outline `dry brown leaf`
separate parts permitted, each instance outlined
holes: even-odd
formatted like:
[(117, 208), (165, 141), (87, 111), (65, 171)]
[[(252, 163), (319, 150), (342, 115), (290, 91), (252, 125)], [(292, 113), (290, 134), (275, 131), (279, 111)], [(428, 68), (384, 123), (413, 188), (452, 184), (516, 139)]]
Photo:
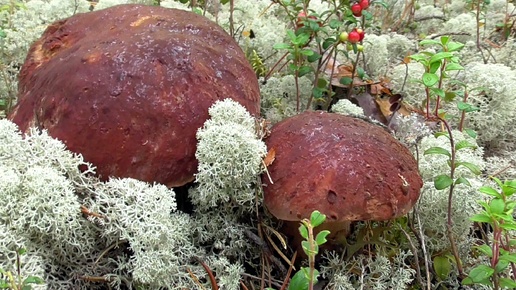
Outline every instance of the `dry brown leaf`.
[[(344, 77), (351, 78), (353, 70), (353, 66), (349, 64), (340, 64), (336, 61), (330, 59), (326, 64), (324, 72), (329, 78), (331, 75), (331, 85), (338, 87), (347, 88), (349, 85), (344, 85), (340, 83), (340, 79)], [(366, 82), (356, 76), (356, 71), (353, 80), (353, 86), (363, 86), (369, 84), (369, 82)], [(336, 66), (332, 73), (332, 69), (335, 63)]]
[[(388, 117), (392, 115), (393, 112), (390, 109), (392, 104), (389, 101), (389, 96), (382, 95), (384, 96), (375, 96), (375, 101), (383, 116), (388, 119)], [(404, 116), (408, 116), (409, 115), (414, 111), (412, 107), (406, 103), (402, 101), (400, 109), (397, 112)]]
[(268, 152), (263, 161), (266, 167), (270, 166), (274, 161), (275, 159), (275, 155), (276, 153), (275, 148), (271, 148)]
[(402, 63), (407, 64), (409, 64), (411, 62), (410, 53), (407, 53), (407, 54), (404, 58), (402, 62)]
[(378, 82), (380, 83), (374, 83), (370, 85), (370, 93), (373, 95), (381, 95), (385, 94), (390, 96), (392, 93), (389, 88), (385, 86), (382, 82)]

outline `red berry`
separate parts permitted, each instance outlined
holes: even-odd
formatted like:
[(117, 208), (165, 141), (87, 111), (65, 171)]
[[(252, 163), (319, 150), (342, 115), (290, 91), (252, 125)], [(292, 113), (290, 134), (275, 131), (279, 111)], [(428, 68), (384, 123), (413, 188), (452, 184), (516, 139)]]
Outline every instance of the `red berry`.
[(360, 0), (359, 5), (361, 6), (362, 10), (364, 10), (368, 8), (369, 6), (369, 0)]
[(358, 3), (356, 3), (351, 6), (351, 10), (354, 16), (359, 17), (363, 16), (362, 15), (362, 8), (360, 4)]
[(360, 41), (362, 41), (364, 39), (365, 35), (365, 31), (364, 31), (360, 28), (355, 28), (356, 32), (358, 32), (360, 36), (359, 42)]
[(360, 40), (360, 34), (355, 30), (351, 31), (348, 35), (348, 41), (351, 43), (358, 43)]

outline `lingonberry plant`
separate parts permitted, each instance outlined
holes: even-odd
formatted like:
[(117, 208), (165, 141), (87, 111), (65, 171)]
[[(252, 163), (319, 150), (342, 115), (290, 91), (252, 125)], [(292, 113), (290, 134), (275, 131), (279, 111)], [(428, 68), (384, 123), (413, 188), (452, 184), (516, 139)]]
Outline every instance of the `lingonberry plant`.
[[(516, 239), (513, 234), (516, 229), (516, 220), (513, 214), (516, 206), (516, 202), (512, 197), (516, 192), (516, 180), (502, 181), (495, 177), (491, 177), (499, 189), (488, 186), (481, 187), (479, 191), (489, 197), (490, 201), (477, 201), (483, 207), (484, 211), (475, 215), (470, 219), (474, 222), (486, 224), (490, 226), (493, 231), (488, 243), (475, 247), (479, 253), (488, 257), (490, 261), (489, 265), (480, 264), (473, 268), (462, 282), (463, 285), (481, 284), (491, 286), (496, 290), (502, 288), (507, 288), (512, 289), (516, 288), (516, 253), (514, 249), (516, 245)], [(506, 268), (511, 268), (510, 274), (507, 274)]]
[[(481, 169), (476, 165), (472, 163), (459, 160), (456, 158), (458, 150), (473, 149), (477, 149), (475, 145), (466, 140), (456, 142), (452, 132), (452, 127), (448, 120), (445, 112), (441, 110), (443, 106), (442, 102), (448, 97), (449, 101), (454, 99), (453, 92), (445, 88), (445, 81), (451, 78), (449, 74), (454, 71), (459, 71), (464, 69), (456, 53), (465, 46), (461, 43), (452, 41), (449, 36), (443, 36), (438, 40), (428, 39), (420, 42), (420, 46), (426, 46), (431, 45), (438, 46), (437, 52), (424, 51), (409, 57), (423, 65), (424, 72), (419, 82), (424, 86), (426, 97), (422, 104), (425, 109), (424, 114), (428, 120), (436, 120), (443, 125), (443, 131), (435, 133), (435, 137), (444, 136), (449, 139), (450, 148), (434, 147), (428, 149), (423, 153), (426, 155), (434, 154), (443, 155), (448, 157), (449, 174), (441, 174), (434, 177), (434, 187), (438, 190), (443, 190), (448, 189), (447, 221), (446, 225), (448, 238), (459, 275), (463, 276), (463, 270), (462, 261), (459, 255), (452, 230), (453, 218), (453, 210), (452, 205), (454, 189), (457, 185), (462, 184), (467, 186), (471, 186), (469, 180), (464, 176), (457, 176), (456, 172), (459, 167), (463, 167), (467, 169), (475, 175), (481, 175)], [(467, 94), (465, 98), (456, 104), (460, 112), (462, 112), (459, 127), (462, 127), (466, 112), (475, 111), (477, 108), (465, 102), (467, 99)], [(466, 131), (471, 135), (475, 135), (472, 130)]]
[(322, 224), (326, 220), (326, 216), (318, 211), (313, 211), (309, 219), (303, 219), (299, 228), (299, 234), (303, 237), (302, 246), (303, 251), (307, 255), (309, 264), (308, 267), (303, 267), (293, 276), (288, 289), (291, 290), (313, 290), (314, 285), (317, 283), (317, 279), (319, 275), (319, 271), (315, 267), (315, 258), (319, 251), (319, 246), (323, 245), (326, 241), (326, 238), (330, 233), (327, 229), (315, 234), (313, 229)]
[[(366, 11), (370, 5), (369, 0), (364, 0), (353, 2), (342, 1), (338, 2), (331, 2), (333, 7), (319, 14), (307, 8), (311, 0), (298, 1), (284, 0), (272, 2), (282, 6), (292, 20), (297, 30), (287, 32), (289, 43), (279, 43), (273, 46), (277, 50), (288, 50), (271, 69), (266, 77), (277, 71), (281, 71), (283, 67), (287, 66), (290, 73), (293, 73), (296, 79), (296, 109), (299, 113), (301, 108), (298, 78), (313, 72), (313, 88), (312, 93), (306, 105), (306, 109), (311, 108), (312, 100), (322, 101), (326, 98), (331, 98), (333, 94), (328, 77), (321, 76), (330, 58), (335, 59), (339, 51), (348, 57), (348, 51), (356, 52), (356, 59), (352, 61), (355, 68), (363, 50), (362, 42), (365, 34), (366, 21), (371, 19), (371, 14)], [(348, 85), (350, 90), (354, 84), (345, 80), (340, 83)], [(356, 69), (354, 69), (351, 80), (356, 73)], [(330, 78), (335, 71), (333, 66)]]
[(23, 290), (31, 290), (33, 285), (37, 285), (44, 284), (44, 280), (40, 278), (35, 276), (31, 276), (23, 277), (22, 268), (21, 256), (26, 255), (26, 249), (20, 248), (16, 253), (16, 271), (6, 270), (0, 268), (0, 289)]

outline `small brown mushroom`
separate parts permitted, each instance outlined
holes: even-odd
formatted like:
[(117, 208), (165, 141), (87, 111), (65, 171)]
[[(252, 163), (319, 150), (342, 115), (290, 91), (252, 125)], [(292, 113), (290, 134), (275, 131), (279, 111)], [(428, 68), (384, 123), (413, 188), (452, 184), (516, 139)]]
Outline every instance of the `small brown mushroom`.
[(275, 149), (275, 160), (268, 168), (273, 185), (265, 175), (262, 179), (264, 186), (264, 202), (269, 211), (279, 219), (287, 221), (298, 221), (309, 216), (316, 209), (327, 216), (329, 227), (335, 229), (335, 224), (341, 224), (344, 231), (350, 221), (359, 221), (374, 220), (379, 221), (391, 219), (404, 215), (411, 209), (417, 200), (422, 186), (422, 180), (418, 172), (417, 163), (410, 151), (382, 127), (360, 119), (342, 115), (317, 111), (303, 113), (279, 122), (272, 127), (270, 135), (265, 141), (269, 149)]
[(19, 76), (19, 102), (9, 117), (24, 131), (33, 126), (48, 130), (50, 135), (63, 141), (69, 150), (83, 155), (85, 159), (96, 166), (98, 174), (105, 180), (110, 176), (131, 177), (145, 181), (162, 183), (171, 186), (179, 186), (193, 180), (197, 167), (196, 152), (196, 132), (209, 117), (208, 109), (215, 101), (230, 98), (240, 103), (252, 114), (259, 114), (259, 88), (255, 74), (235, 40), (214, 22), (192, 12), (147, 5), (121, 5), (89, 13), (78, 14), (50, 25), (39, 40), (32, 45)]

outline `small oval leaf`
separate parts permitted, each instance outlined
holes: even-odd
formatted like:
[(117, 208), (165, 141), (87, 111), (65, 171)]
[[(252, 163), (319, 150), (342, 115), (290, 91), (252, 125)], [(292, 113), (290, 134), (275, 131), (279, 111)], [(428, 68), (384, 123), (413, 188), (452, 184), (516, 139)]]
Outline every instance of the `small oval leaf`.
[(314, 211), (313, 211), (310, 218), (310, 222), (313, 227), (317, 227), (318, 226), (324, 222), (326, 218), (326, 215), (323, 214), (316, 210)]
[(451, 153), (448, 150), (441, 147), (432, 147), (424, 151), (424, 155), (437, 154), (444, 155), (450, 157), (451, 157)]
[(453, 184), (453, 180), (447, 175), (438, 175), (434, 180), (434, 187), (438, 190), (446, 189), (447, 188)]
[(426, 87), (430, 87), (434, 85), (439, 81), (439, 77), (435, 74), (431, 73), (424, 73), (422, 79), (423, 83)]
[(326, 238), (330, 233), (330, 231), (326, 230), (320, 231), (317, 235), (315, 240), (317, 245), (321, 245), (327, 242)]
[(448, 258), (441, 256), (436, 256), (433, 260), (433, 266), (436, 273), (438, 277), (441, 281), (443, 281), (447, 279), (450, 273), (451, 269), (451, 264)]

